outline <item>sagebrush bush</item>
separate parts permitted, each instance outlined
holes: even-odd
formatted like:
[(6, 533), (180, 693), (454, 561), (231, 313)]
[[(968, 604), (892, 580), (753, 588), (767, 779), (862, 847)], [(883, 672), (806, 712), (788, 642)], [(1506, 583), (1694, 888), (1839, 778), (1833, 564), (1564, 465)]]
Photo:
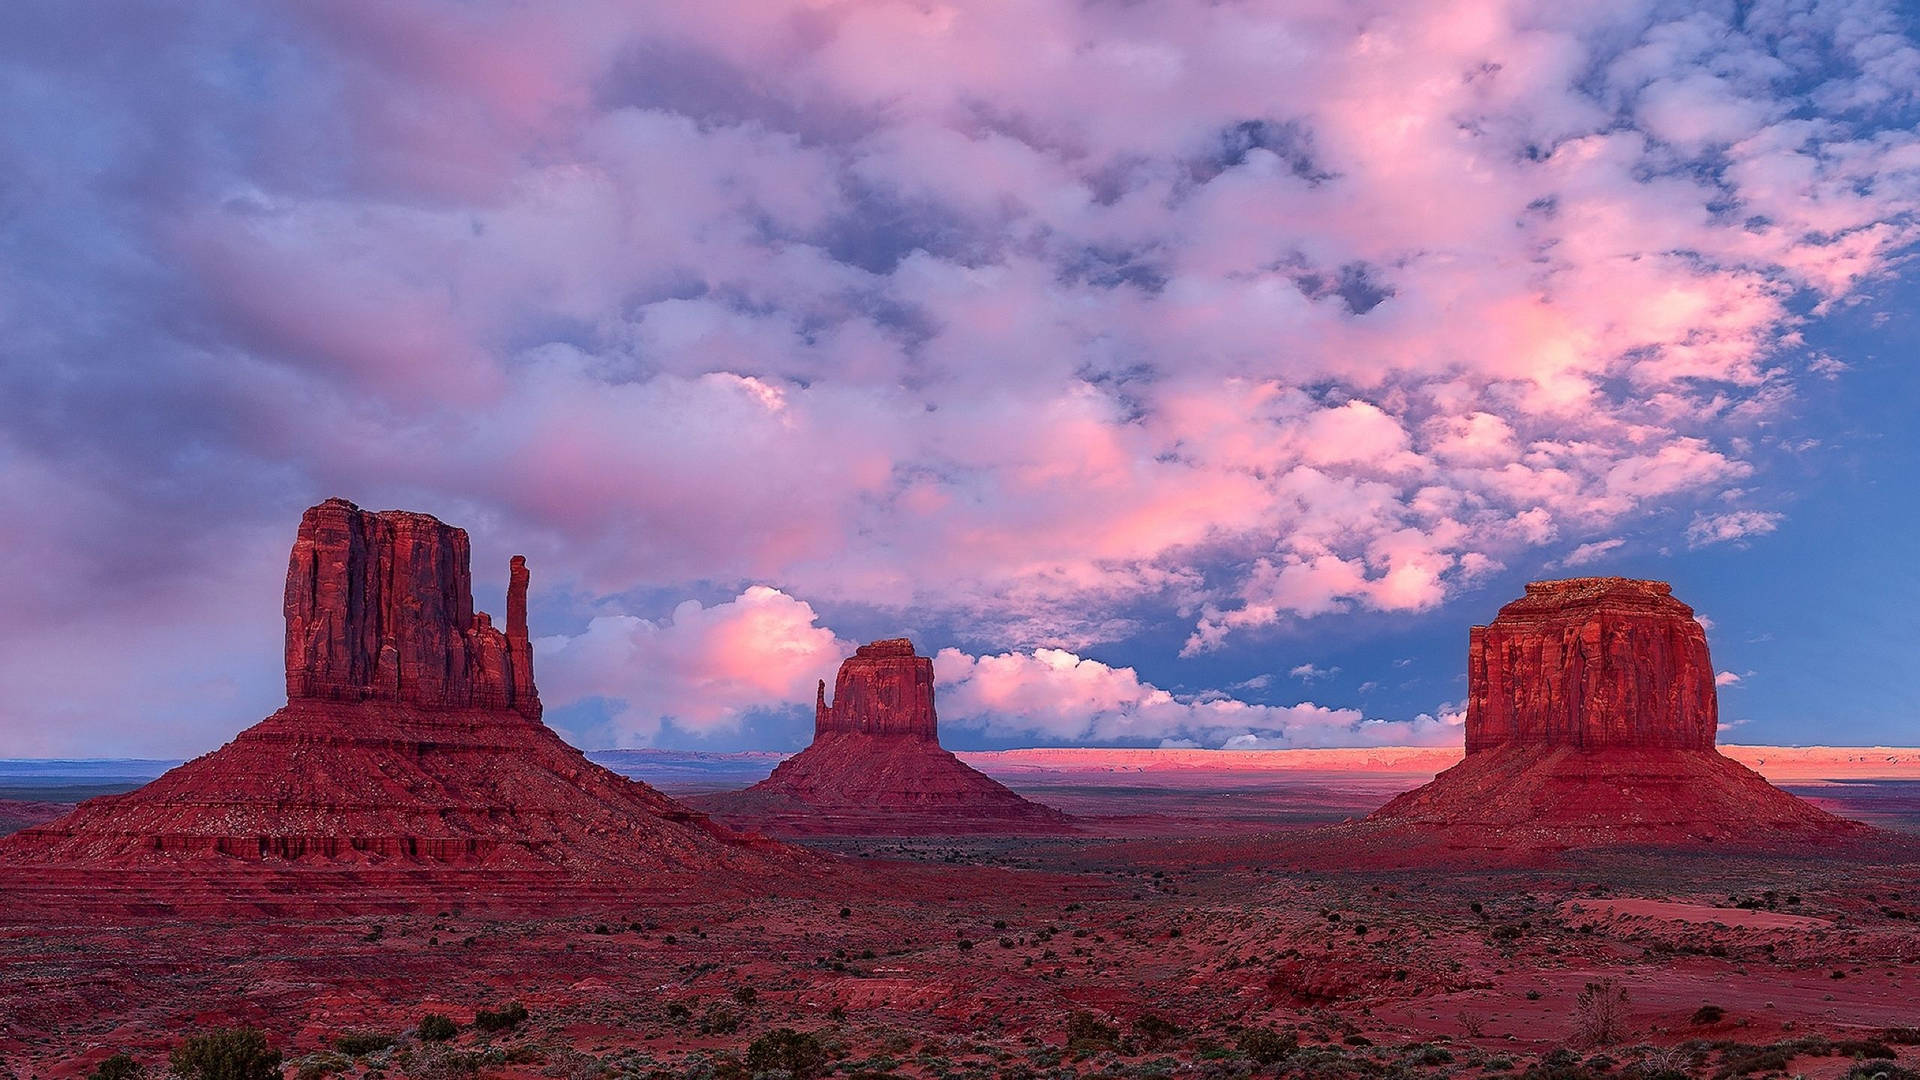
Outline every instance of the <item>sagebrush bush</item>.
[(1240, 1051), (1258, 1064), (1267, 1065), (1274, 1064), (1290, 1056), (1299, 1049), (1298, 1035), (1292, 1032), (1283, 1032), (1268, 1028), (1254, 1028), (1241, 1033), (1238, 1043)]
[(773, 1030), (753, 1040), (748, 1047), (745, 1060), (748, 1070), (755, 1075), (776, 1071), (786, 1072), (793, 1080), (809, 1080), (822, 1074), (829, 1062), (825, 1047), (817, 1035), (783, 1027)]
[(182, 1080), (281, 1080), (282, 1054), (269, 1047), (265, 1033), (252, 1027), (214, 1030), (190, 1037), (171, 1054), (169, 1062), (171, 1073)]
[(133, 1057), (121, 1051), (103, 1059), (87, 1075), (89, 1080), (137, 1080), (145, 1075), (145, 1070)]
[(482, 1031), (495, 1032), (514, 1028), (528, 1019), (529, 1015), (528, 1010), (518, 1001), (509, 1003), (498, 1010), (480, 1010), (475, 1014), (474, 1027)]
[(347, 1032), (335, 1037), (333, 1046), (338, 1052), (353, 1057), (359, 1057), (385, 1050), (393, 1046), (396, 1040), (393, 1036), (370, 1032)]
[(1626, 1038), (1628, 998), (1627, 990), (1614, 979), (1608, 978), (1586, 984), (1575, 998), (1575, 1029), (1577, 1041), (1586, 1046), (1604, 1046), (1617, 1044)]
[(1119, 1032), (1117, 1028), (1101, 1021), (1090, 1012), (1081, 1011), (1070, 1014), (1066, 1027), (1066, 1052), (1073, 1054), (1087, 1054), (1118, 1049), (1119, 1044)]

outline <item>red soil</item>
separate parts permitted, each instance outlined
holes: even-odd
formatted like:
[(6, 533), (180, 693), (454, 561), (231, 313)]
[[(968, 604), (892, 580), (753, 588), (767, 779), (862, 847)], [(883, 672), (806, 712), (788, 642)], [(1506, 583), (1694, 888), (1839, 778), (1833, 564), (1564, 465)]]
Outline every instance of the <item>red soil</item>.
[(0, 799), (0, 836), (53, 820), (74, 809), (73, 804), (35, 800)]
[(1830, 814), (1776, 788), (1759, 775), (1714, 751), (1617, 748), (1590, 752), (1568, 746), (1512, 745), (1472, 754), (1427, 785), (1397, 797), (1351, 830), (1356, 841), (1390, 846), (1399, 838), (1461, 851), (1560, 850), (1624, 845), (1749, 844), (1774, 846), (1870, 836), (1873, 830)]

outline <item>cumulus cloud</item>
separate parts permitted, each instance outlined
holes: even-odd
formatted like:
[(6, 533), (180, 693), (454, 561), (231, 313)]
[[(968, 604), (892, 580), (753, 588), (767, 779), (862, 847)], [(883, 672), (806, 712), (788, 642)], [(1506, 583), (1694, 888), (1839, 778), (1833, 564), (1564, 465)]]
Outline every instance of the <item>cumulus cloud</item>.
[[(811, 706), (816, 679), (828, 679), (854, 646), (821, 624), (811, 605), (768, 586), (752, 586), (730, 600), (708, 606), (689, 599), (658, 621), (622, 614), (595, 616), (581, 633), (536, 639), (543, 698), (551, 709), (597, 699), (609, 703), (607, 730), (590, 734), (618, 745), (651, 745), (670, 732), (703, 736), (736, 732), (755, 715), (794, 713)], [(1176, 694), (1141, 680), (1136, 671), (1052, 648), (976, 656), (948, 647), (934, 655), (938, 709), (944, 726), (975, 729), (995, 738), (1060, 743), (1261, 747), (1444, 742), (1457, 736), (1458, 716), (1422, 714), (1408, 722), (1366, 718), (1357, 710), (1305, 702), (1284, 706), (1253, 704), (1219, 692)], [(1271, 680), (1258, 676), (1240, 686), (1264, 686)]]
[(1689, 547), (1698, 548), (1714, 544), (1730, 542), (1774, 532), (1785, 515), (1775, 512), (1743, 510), (1716, 514), (1697, 513), (1687, 528), (1686, 537)]
[(536, 658), (544, 700), (558, 706), (596, 697), (615, 703), (607, 734), (615, 745), (648, 745), (668, 726), (696, 736), (735, 731), (751, 713), (811, 707), (817, 679), (828, 678), (853, 646), (818, 624), (812, 606), (767, 586), (752, 586), (733, 599), (707, 607), (692, 599), (675, 606), (670, 618), (656, 622), (624, 614), (594, 617), (581, 634), (537, 639)]
[(1338, 674), (1341, 669), (1337, 666), (1322, 668), (1309, 662), (1298, 665), (1290, 669), (1288, 674), (1305, 682), (1311, 682)]
[(1721, 687), (1733, 686), (1742, 682), (1744, 677), (1732, 671), (1721, 671), (1716, 674), (1715, 679), (1716, 686)]
[(1623, 538), (1610, 538), (1602, 540), (1584, 543), (1576, 547), (1559, 561), (1560, 565), (1571, 568), (1588, 565), (1600, 560), (1626, 543)]
[(1440, 743), (1457, 737), (1454, 721), (1424, 714), (1412, 721), (1373, 720), (1350, 708), (1332, 708), (1305, 701), (1291, 706), (1257, 705), (1218, 694), (1177, 695), (1140, 679), (1134, 668), (1113, 666), (1057, 648), (974, 656), (949, 648), (934, 657), (942, 720), (1003, 737), (1034, 737), (1071, 744), (1091, 741), (1213, 746), (1226, 748)]
[[(10, 472), (58, 477), (52, 514), (31, 485), (0, 485), (0, 521), (42, 521), (53, 607), (108, 604), (123, 623), (163, 616), (187, 639), (228, 640), (255, 617), (213, 597), (158, 609), (92, 582), (129, 580), (155, 537), (195, 537), (209, 519), (270, 530), (324, 495), (431, 509), (475, 528), (477, 550), (528, 547), (546, 588), (581, 596), (772, 583), (788, 594), (882, 610), (932, 610), (1020, 649), (1110, 643), (1146, 621), (1178, 621), (1194, 654), (1299, 620), (1359, 611), (1420, 612), (1561, 536), (1669, 529), (1733, 483), (1767, 496), (1757, 434), (1788, 422), (1799, 384), (1842, 372), (1796, 359), (1801, 325), (1890, 271), (1915, 238), (1920, 142), (1910, 123), (1920, 64), (1897, 7), (1874, 0), (1747, 4), (1378, 3), (933, 5), (710, 2), (275, 6), (213, 1), (163, 15), (79, 23), (51, 4), (0, 10), (0, 72), (19, 104), (0, 137), (9, 190), (0, 331), (23, 362), (0, 367), (0, 451)], [(1720, 542), (1770, 529), (1778, 515), (1758, 509), (1696, 518), (1688, 543)], [(190, 575), (234, 558), (219, 536), (168, 547)], [(27, 667), (61, 661), (30, 627), (0, 640)]]

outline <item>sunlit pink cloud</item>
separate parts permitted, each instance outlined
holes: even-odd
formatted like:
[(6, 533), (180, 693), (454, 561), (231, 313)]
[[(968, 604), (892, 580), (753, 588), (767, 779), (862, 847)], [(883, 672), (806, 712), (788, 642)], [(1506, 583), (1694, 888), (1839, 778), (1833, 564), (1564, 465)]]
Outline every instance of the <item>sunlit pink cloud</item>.
[[(1592, 562), (1643, 525), (1695, 546), (1773, 529), (1763, 465), (1804, 379), (1835, 374), (1798, 353), (1802, 323), (1892, 271), (1914, 239), (1920, 136), (1886, 118), (1920, 92), (1920, 57), (1886, 3), (1750, 4), (1742, 13), (1542, 2), (953, 5), (729, 1), (708, 3), (508, 5), (301, 4), (286, 12), (217, 5), (86, 35), (54, 22), (26, 28), (42, 54), (19, 63), (47, 106), (0, 148), (45, 207), (41, 263), (0, 273), (0, 323), (15, 343), (67, 342), (71, 356), (11, 379), (5, 450), (23, 473), (62, 479), (44, 548), (66, 583), (129, 573), (130, 557), (87, 546), (133, 489), (181, 526), (207, 502), (257, 528), (329, 493), (462, 514), (484, 545), (530, 549), (543, 587), (604, 618), (630, 593), (725, 596), (764, 582), (804, 605), (935, 612), (1019, 656), (1086, 651), (1151, 621), (1176, 623), (1192, 656), (1301, 619), (1362, 611), (1425, 612), (1506, 565)], [(258, 619), (221, 593), (167, 614), (223, 641)], [(44, 668), (66, 650), (14, 629), (0, 649)], [(33, 514), (44, 484), (0, 485), (0, 518)], [(181, 475), (221, 476), (219, 496), (183, 497)], [(162, 402), (144, 426), (111, 422), (146, 400)]]

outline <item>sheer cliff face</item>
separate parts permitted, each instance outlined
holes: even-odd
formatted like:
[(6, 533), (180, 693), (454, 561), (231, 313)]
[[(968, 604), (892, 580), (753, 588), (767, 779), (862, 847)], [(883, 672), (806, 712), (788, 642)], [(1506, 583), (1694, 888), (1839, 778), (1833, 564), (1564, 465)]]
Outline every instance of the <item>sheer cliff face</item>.
[(1715, 751), (1716, 690), (1703, 627), (1665, 583), (1618, 578), (1586, 578), (1528, 584), (1526, 596), (1505, 606), (1490, 625), (1471, 629), (1465, 758), (1427, 784), (1392, 800), (1342, 836), (1343, 854), (1419, 851), (1422, 858), (1538, 858), (1560, 852), (1616, 845), (1789, 845), (1871, 836), (1869, 828), (1836, 817), (1767, 783), (1765, 779)]
[(1582, 578), (1528, 584), (1526, 596), (1505, 606), (1492, 623), (1470, 631), (1466, 749), (1469, 754), (1505, 745), (1554, 745), (1586, 749), (1621, 748), (1713, 749), (1717, 722), (1716, 689), (1704, 631), (1690, 607), (1673, 598), (1666, 583), (1620, 578)]
[(832, 706), (827, 705), (823, 681), (816, 702), (816, 739), (826, 735), (848, 733), (889, 736), (911, 741), (938, 742), (934, 697), (932, 660), (914, 655), (914, 648), (908, 639), (889, 639), (862, 646), (838, 669)]
[(523, 558), (516, 556), (510, 568), (507, 632), (494, 628), (487, 613), (473, 611), (468, 534), (425, 514), (400, 511), (369, 512), (343, 500), (331, 499), (304, 513), (290, 558), (285, 594), (287, 687), (289, 700), (383, 700), (430, 706), (510, 708), (536, 719), (540, 713), (526, 623), (527, 572)]

